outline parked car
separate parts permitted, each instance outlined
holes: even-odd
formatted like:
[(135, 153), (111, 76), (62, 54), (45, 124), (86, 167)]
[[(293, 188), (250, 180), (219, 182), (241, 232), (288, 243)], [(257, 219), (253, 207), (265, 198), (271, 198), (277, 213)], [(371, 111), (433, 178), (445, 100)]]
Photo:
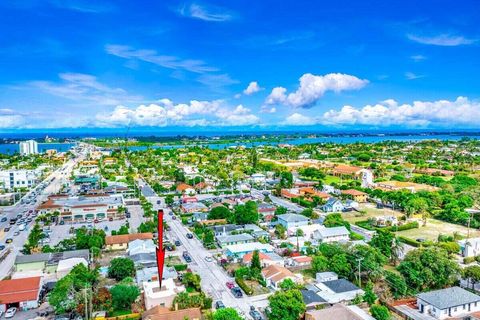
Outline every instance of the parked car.
[(64, 225), (65, 223), (64, 219), (63, 221), (62, 219), (59, 223), (60, 225)]
[(175, 242), (175, 246), (180, 246), (182, 243), (181, 244), (180, 240), (175, 240), (174, 244)]
[(220, 309), (225, 308), (225, 307), (224, 303), (220, 300), (218, 300), (217, 302), (216, 300), (215, 307), (216, 309)]
[(189, 233), (187, 233), (186, 237), (189, 239), (193, 239), (193, 234)]
[(16, 236), (17, 236), (21, 233), (19, 231), (15, 231), (13, 235)]
[(249, 313), (251, 317), (255, 320), (263, 320), (263, 318), (260, 313), (260, 312), (256, 310), (254, 306), (251, 306), (250, 309)]
[(7, 310), (5, 314), (5, 318), (13, 318), (17, 311), (17, 308), (13, 307), (12, 307), (8, 309)]
[[(0, 251), (4, 250), (6, 247), (5, 245), (0, 245)], [(1, 314), (0, 316), (1, 318)]]
[(235, 287), (235, 283), (233, 282), (226, 282), (226, 285), (228, 289), (231, 289)]
[(192, 262), (192, 260), (190, 256), (187, 251), (184, 251), (182, 255), (186, 262), (188, 263)]
[(13, 242), (13, 239), (11, 238), (7, 238), (5, 242), (8, 244), (9, 244)]
[(212, 257), (208, 256), (206, 256), (205, 259), (205, 261), (210, 262), (214, 261), (213, 260)]
[(237, 298), (242, 298), (243, 296), (243, 294), (240, 288), (238, 287), (233, 287), (231, 290), (232, 294)]
[(2, 217), (0, 222), (6, 222), (7, 220), (7, 218), (6, 217)]
[(5, 227), (4, 230), (4, 232), (9, 232), (10, 230), (10, 228), (9, 227)]

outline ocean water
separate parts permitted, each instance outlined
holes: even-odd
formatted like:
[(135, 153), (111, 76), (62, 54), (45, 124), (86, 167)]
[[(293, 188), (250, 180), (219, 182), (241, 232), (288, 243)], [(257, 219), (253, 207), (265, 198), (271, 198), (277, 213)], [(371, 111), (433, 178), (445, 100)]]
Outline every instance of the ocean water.
[[(444, 134), (413, 134), (409, 135), (383, 135), (347, 136), (332, 136), (316, 137), (310, 138), (306, 137), (293, 139), (281, 139), (278, 141), (259, 141), (244, 143), (240, 142), (236, 143), (213, 143), (197, 144), (197, 146), (207, 147), (214, 150), (219, 150), (238, 146), (253, 147), (263, 145), (271, 145), (273, 146), (281, 144), (299, 145), (315, 143), (330, 143), (345, 144), (361, 142), (362, 143), (377, 143), (385, 141), (407, 141), (438, 140), (447, 140), (456, 141), (463, 138), (478, 139), (480, 138), (478, 135), (466, 135)], [(154, 146), (150, 147), (154, 149), (160, 148), (163, 149), (170, 149), (181, 148), (193, 145), (175, 144), (170, 145)], [(128, 150), (135, 151), (142, 151), (147, 149), (147, 146), (131, 146)]]
[[(57, 152), (65, 152), (72, 148), (75, 144), (71, 143), (39, 143), (38, 146), (39, 152), (42, 153), (46, 151), (46, 150), (53, 149), (57, 150)], [(19, 151), (19, 144), (15, 144), (11, 143), (13, 144), (0, 144), (0, 153), (3, 154), (11, 154), (18, 153)]]

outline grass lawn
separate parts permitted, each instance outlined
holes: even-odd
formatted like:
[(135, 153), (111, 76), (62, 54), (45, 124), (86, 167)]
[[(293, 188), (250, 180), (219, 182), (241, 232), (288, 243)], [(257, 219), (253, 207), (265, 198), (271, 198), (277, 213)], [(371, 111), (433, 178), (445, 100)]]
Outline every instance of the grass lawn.
[(257, 282), (258, 281), (250, 280), (245, 280), (246, 285), (251, 288), (253, 289), (253, 295), (259, 295), (269, 293), (270, 291), (269, 289), (264, 287)]
[(183, 263), (181, 259), (177, 256), (170, 255), (172, 256), (167, 256), (165, 260), (167, 266), (173, 266), (178, 264), (182, 264)]
[[(324, 181), (325, 184), (340, 183), (342, 180), (341, 181), (340, 177), (335, 176), (331, 175), (326, 175)], [(346, 181), (345, 179), (344, 181)]]
[(373, 217), (382, 216), (396, 216), (398, 220), (402, 215), (403, 217), (403, 213), (399, 211), (395, 211), (387, 208), (382, 209), (378, 209), (375, 205), (368, 203), (364, 204), (360, 204), (359, 210), (367, 212), (364, 214), (355, 211), (342, 213), (343, 218), (347, 221), (351, 223), (355, 223), (357, 221), (362, 220), (366, 220)]
[[(420, 227), (415, 229), (413, 229), (397, 232), (398, 235), (404, 236), (412, 239), (423, 238), (430, 240), (436, 240), (440, 234), (449, 235), (453, 235), (454, 232), (457, 232), (465, 237), (467, 236), (468, 228), (460, 225), (453, 224), (438, 220), (434, 219), (428, 219), (427, 224), (424, 228), (421, 223), (423, 222), (419, 221)], [(480, 230), (471, 228), (470, 233), (470, 237), (480, 237)]]
[(109, 313), (109, 317), (116, 317), (124, 315), (127, 315), (133, 313), (129, 310), (117, 310), (113, 311), (110, 315)]

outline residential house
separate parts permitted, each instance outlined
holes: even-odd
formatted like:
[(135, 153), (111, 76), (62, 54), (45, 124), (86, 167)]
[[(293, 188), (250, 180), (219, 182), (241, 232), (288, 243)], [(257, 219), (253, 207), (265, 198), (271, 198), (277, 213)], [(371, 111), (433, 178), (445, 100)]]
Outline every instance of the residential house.
[[(284, 264), (284, 260), (282, 257), (275, 253), (265, 253), (259, 252), (259, 256), (261, 267), (263, 268), (267, 267), (271, 265), (276, 265), (283, 266)], [(250, 266), (253, 255), (253, 251), (252, 253), (248, 253), (243, 256), (242, 260), (244, 265)]]
[(302, 268), (309, 268), (310, 266), (312, 261), (312, 257), (306, 256), (295, 256), (287, 259), (285, 263), (285, 267)]
[(302, 215), (298, 214), (283, 214), (278, 216), (278, 223), (284, 226), (287, 230), (291, 228), (298, 227), (306, 225), (310, 222), (310, 219)]
[(290, 278), (293, 282), (297, 283), (299, 282), (299, 278), (286, 268), (281, 266), (275, 265), (270, 265), (262, 270), (262, 275), (268, 287), (270, 287), (276, 290), (280, 288), (279, 286), (283, 281)]
[(218, 245), (222, 248), (224, 248), (227, 246), (232, 245), (249, 243), (254, 242), (254, 237), (247, 233), (242, 233), (238, 234), (221, 236), (216, 237), (216, 241)]
[(204, 319), (200, 308), (192, 308), (177, 310), (173, 310), (173, 311), (168, 308), (160, 306), (156, 306), (146, 311), (142, 315), (142, 320), (186, 320), (184, 319), (193, 320), (199, 320)]
[(177, 185), (176, 190), (178, 193), (190, 195), (194, 195), (196, 193), (195, 188), (189, 185), (184, 183), (181, 183)]
[(86, 267), (88, 268), (88, 262), (85, 258), (81, 257), (73, 257), (75, 258), (63, 259), (65, 260), (60, 260), (57, 267), (56, 274), (57, 279), (60, 279), (69, 274), (76, 265), (82, 264)]
[(266, 176), (264, 174), (260, 173), (254, 173), (256, 174), (252, 174), (250, 178), (250, 182), (253, 184), (265, 184), (266, 180)]
[(385, 191), (390, 191), (407, 190), (413, 193), (420, 191), (426, 191), (431, 192), (440, 190), (438, 187), (431, 186), (426, 184), (422, 184), (405, 181), (382, 181), (384, 182), (379, 182), (375, 184), (375, 188)]
[(134, 234), (120, 235), (106, 236), (105, 239), (105, 249), (108, 250), (127, 250), (129, 242), (136, 240), (149, 240), (153, 239), (153, 234), (151, 233), (136, 233)]
[(185, 213), (203, 212), (207, 212), (208, 211), (208, 207), (202, 203), (200, 202), (188, 202), (186, 203), (182, 203), (181, 206), (181, 210)]
[(307, 285), (304, 290), (303, 288), (301, 291), (306, 308), (307, 311), (310, 310), (316, 309), (323, 305), (328, 304), (328, 302), (322, 298), (317, 294), (318, 290), (319, 289), (315, 287), (310, 285)]
[(129, 255), (129, 259), (131, 259), (134, 263), (135, 267), (139, 269), (146, 268), (156, 267), (157, 266), (156, 255), (155, 253), (148, 253), (140, 252), (142, 253), (138, 253), (131, 255)]
[(144, 295), (145, 309), (148, 310), (156, 306), (171, 308), (174, 299), (177, 294), (185, 291), (185, 286), (176, 284), (173, 279), (167, 279), (162, 281), (162, 288), (159, 287), (159, 282), (157, 281), (148, 282), (148, 281), (143, 282), (143, 291)]
[(153, 241), (152, 239), (143, 240), (141, 239), (137, 239), (130, 242), (129, 241), (127, 252), (130, 256), (142, 253), (150, 254), (151, 253), (155, 253), (156, 251), (156, 245)]
[(329, 281), (336, 280), (338, 279), (338, 275), (334, 272), (320, 272), (316, 273), (316, 282), (320, 283), (323, 282)]
[(0, 280), (0, 312), (5, 312), (10, 307), (14, 306), (21, 310), (30, 310), (38, 307), (43, 284), (42, 277), (31, 277), (27, 278), (6, 280)]
[(343, 204), (339, 199), (332, 197), (330, 197), (325, 204), (321, 207), (322, 211), (327, 212), (342, 212), (345, 208)]
[(225, 255), (229, 258), (235, 260), (244, 258), (243, 256), (256, 250), (263, 253), (270, 253), (274, 252), (273, 248), (271, 245), (258, 242), (251, 242), (253, 243), (238, 244), (227, 246), (225, 249)]
[(333, 305), (332, 307), (326, 308), (319, 310), (308, 310), (305, 314), (305, 320), (373, 320), (375, 319), (362, 309), (355, 305), (347, 306), (343, 304), (338, 303)]
[(341, 302), (347, 302), (353, 300), (358, 295), (363, 295), (364, 291), (359, 288), (349, 281), (345, 279), (338, 279), (334, 280), (318, 282), (314, 285), (319, 289), (318, 295), (331, 304)]
[(463, 318), (474, 312), (480, 311), (480, 296), (464, 289), (459, 287), (453, 287), (421, 293), (417, 295), (417, 305), (419, 313), (429, 315), (437, 319), (456, 318)]
[(346, 190), (342, 190), (340, 194), (345, 195), (349, 197), (353, 200), (359, 203), (363, 203), (367, 202), (368, 196), (368, 194), (364, 192), (359, 191), (355, 189), (350, 189)]
[(328, 243), (336, 242), (347, 241), (350, 239), (350, 233), (346, 227), (342, 226), (338, 227), (324, 228), (318, 230), (313, 233), (313, 238), (319, 242)]
[(90, 259), (89, 250), (85, 249), (83, 250), (79, 250), (67, 251), (55, 253), (43, 253), (27, 255), (17, 255), (15, 258), (15, 262), (14, 267), (15, 273), (20, 273), (37, 272), (41, 274), (55, 274), (57, 271), (61, 261), (68, 260), (74, 258), (79, 258), (89, 263)]
[[(157, 266), (153, 266), (155, 267), (150, 267), (139, 269), (136, 272), (136, 281), (139, 286), (142, 286), (143, 282), (147, 282), (158, 281), (158, 271)], [(175, 269), (176, 268), (164, 266), (163, 269), (163, 279), (176, 279), (178, 276), (178, 274)]]
[(466, 239), (463, 239), (458, 241), (458, 245), (459, 244), (461, 249), (460, 251), (463, 257), (475, 257), (479, 255), (480, 255), (480, 238), (470, 238)]

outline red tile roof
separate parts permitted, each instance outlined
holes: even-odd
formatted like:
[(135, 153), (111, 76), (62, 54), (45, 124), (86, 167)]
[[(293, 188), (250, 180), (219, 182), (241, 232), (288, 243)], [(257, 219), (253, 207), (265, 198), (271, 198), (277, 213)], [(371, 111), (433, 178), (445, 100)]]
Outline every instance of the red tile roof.
[(28, 278), (16, 279), (8, 280), (4, 280), (0, 281), (0, 300), (2, 304), (15, 303), (19, 302), (37, 300), (38, 296), (38, 292), (40, 289), (41, 277), (32, 277)]

